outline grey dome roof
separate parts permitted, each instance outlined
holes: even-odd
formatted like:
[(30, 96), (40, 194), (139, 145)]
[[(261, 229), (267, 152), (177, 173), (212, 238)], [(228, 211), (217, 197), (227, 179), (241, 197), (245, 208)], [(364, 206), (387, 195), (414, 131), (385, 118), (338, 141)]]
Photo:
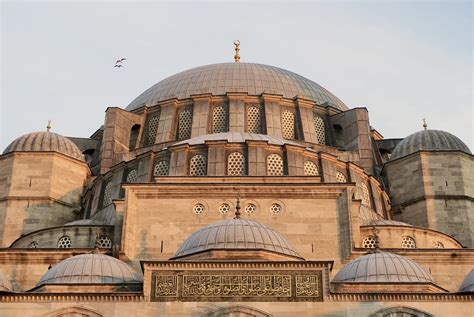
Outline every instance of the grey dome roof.
[(403, 139), (395, 148), (391, 154), (391, 160), (403, 157), (421, 150), (432, 151), (436, 151), (457, 150), (471, 154), (471, 152), (467, 146), (457, 137), (447, 132), (439, 130), (429, 130), (423, 130), (410, 135)]
[(280, 233), (269, 227), (254, 220), (242, 219), (238, 219), (231, 219), (219, 221), (203, 228), (194, 233), (187, 239), (176, 253), (174, 257), (179, 257), (192, 254), (203, 251), (215, 249), (239, 250), (244, 249), (261, 249), (275, 252), (291, 256), (300, 257), (288, 241)]
[(0, 271), (0, 292), (12, 292), (13, 290), (12, 286), (10, 282), (3, 273), (3, 272)]
[(173, 145), (178, 145), (185, 144), (194, 145), (205, 144), (206, 141), (216, 141), (225, 140), (230, 143), (243, 143), (248, 140), (259, 141), (264, 141), (274, 145), (280, 145), (289, 144), (298, 146), (302, 146), (301, 144), (280, 138), (275, 137), (268, 135), (248, 133), (238, 132), (223, 132), (225, 133), (208, 134), (199, 136), (189, 139), (178, 142)]
[(474, 292), (474, 269), (472, 269), (465, 278), (462, 283), (459, 289), (459, 292)]
[(378, 219), (380, 220), (369, 220), (364, 222), (363, 225), (364, 226), (382, 226), (386, 225), (395, 226), (413, 226), (407, 223), (393, 220), (382, 219)]
[(272, 66), (252, 63), (223, 63), (201, 66), (184, 71), (164, 79), (145, 91), (129, 104), (126, 109), (130, 111), (140, 107), (146, 103), (152, 106), (163, 100), (174, 98), (185, 99), (195, 94), (211, 93), (215, 95), (224, 95), (228, 92), (245, 92), (251, 95), (258, 95), (265, 93), (281, 94), (286, 98), (292, 98), (296, 96), (312, 100), (319, 104), (327, 102), (338, 109), (347, 110), (348, 108), (344, 103), (326, 89), (314, 82), (293, 72)]
[(37, 284), (37, 286), (45, 284), (112, 284), (135, 283), (141, 283), (143, 279), (142, 275), (138, 273), (131, 267), (122, 261), (113, 257), (101, 254), (85, 254), (74, 256), (60, 262), (54, 266), (45, 273)]
[(371, 283), (388, 282), (408, 282), (433, 283), (433, 279), (430, 274), (415, 262), (408, 258), (396, 254), (385, 252), (374, 252), (353, 260), (339, 271), (332, 281), (338, 283), (363, 282)]
[(3, 153), (4, 154), (17, 151), (25, 151), (29, 152), (42, 151), (53, 151), (61, 153), (70, 157), (84, 161), (84, 157), (81, 151), (74, 142), (63, 136), (52, 132), (40, 131), (42, 132), (34, 132), (23, 135), (16, 139), (9, 145), (7, 147)]

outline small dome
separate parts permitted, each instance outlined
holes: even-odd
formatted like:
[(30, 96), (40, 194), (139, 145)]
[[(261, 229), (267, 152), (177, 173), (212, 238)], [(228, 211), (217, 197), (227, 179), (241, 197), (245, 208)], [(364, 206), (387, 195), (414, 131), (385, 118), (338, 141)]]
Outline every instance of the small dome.
[(180, 145), (184, 144), (193, 145), (205, 144), (206, 141), (226, 141), (229, 143), (244, 143), (248, 140), (269, 142), (268, 144), (276, 145), (280, 145), (289, 144), (297, 146), (301, 146), (301, 144), (280, 138), (275, 137), (268, 135), (258, 134), (239, 132), (223, 132), (225, 133), (208, 134), (199, 136), (189, 139), (175, 143), (174, 145)]
[(12, 292), (13, 290), (12, 286), (10, 282), (3, 273), (3, 272), (0, 271), (0, 292)]
[(438, 130), (431, 130), (423, 130), (410, 135), (405, 138), (396, 146), (391, 155), (391, 160), (403, 157), (421, 150), (430, 151), (460, 151), (471, 154), (471, 152), (467, 146), (457, 137), (447, 132)]
[(143, 277), (127, 264), (120, 260), (113, 257), (101, 254), (94, 254), (84, 254), (71, 257), (58, 263), (46, 272), (37, 284), (37, 286), (48, 284), (115, 284), (140, 283), (143, 281)]
[(203, 251), (215, 249), (235, 250), (250, 249), (257, 250), (261, 249), (279, 253), (286, 255), (300, 257), (288, 241), (280, 233), (269, 227), (254, 220), (242, 219), (238, 219), (233, 219), (223, 220), (209, 225), (192, 234), (183, 244), (180, 249), (176, 252), (175, 257), (179, 257), (196, 253)]
[(262, 93), (279, 94), (286, 98), (293, 98), (297, 96), (314, 101), (319, 104), (327, 102), (333, 106), (344, 111), (348, 109), (346, 105), (329, 91), (311, 80), (290, 71), (273, 66), (251, 63), (221, 63), (197, 67), (179, 73), (164, 79), (148, 89), (140, 95), (127, 106), (126, 110), (131, 111), (140, 107), (146, 103), (151, 107), (161, 101), (173, 98), (186, 99), (192, 95), (210, 93), (214, 95), (224, 95), (228, 92), (244, 92), (250, 95), (261, 95)]
[(37, 151), (53, 151), (61, 153), (70, 157), (84, 161), (84, 157), (77, 145), (67, 138), (55, 133), (43, 131), (44, 132), (34, 132), (26, 134), (14, 140), (5, 150), (2, 154), (18, 151), (34, 152)]
[(373, 220), (365, 221), (363, 224), (363, 226), (413, 226), (407, 223), (393, 220), (382, 219), (378, 219), (380, 220)]
[(433, 279), (430, 274), (415, 262), (408, 258), (396, 254), (385, 252), (374, 252), (353, 260), (339, 271), (334, 278), (332, 282), (339, 283), (364, 282), (370, 283), (391, 282), (406, 282), (433, 283)]
[(459, 289), (459, 292), (474, 292), (474, 269), (472, 269), (465, 278), (462, 283)]

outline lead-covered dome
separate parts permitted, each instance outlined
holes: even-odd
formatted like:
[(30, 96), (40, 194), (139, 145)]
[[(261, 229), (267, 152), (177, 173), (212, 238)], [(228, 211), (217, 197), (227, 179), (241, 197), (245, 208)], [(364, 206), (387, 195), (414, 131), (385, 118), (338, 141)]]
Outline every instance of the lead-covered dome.
[(391, 160), (397, 159), (419, 151), (460, 151), (471, 154), (471, 152), (467, 146), (457, 137), (445, 131), (426, 129), (428, 130), (423, 130), (410, 135), (403, 139), (395, 148), (391, 154)]
[(130, 111), (140, 107), (146, 103), (149, 107), (155, 105), (160, 101), (174, 98), (183, 99), (190, 98), (191, 95), (210, 93), (214, 95), (224, 95), (228, 92), (245, 92), (251, 95), (261, 95), (262, 93), (279, 94), (286, 98), (293, 98), (297, 96), (314, 101), (318, 104), (327, 102), (338, 109), (347, 110), (348, 108), (344, 103), (326, 89), (314, 82), (293, 72), (272, 66), (252, 63), (222, 63), (202, 66), (190, 69), (171, 76), (159, 82), (145, 91), (129, 104), (126, 109)]
[(474, 292), (474, 269), (472, 269), (465, 278), (460, 286), (459, 291), (460, 292)]
[(383, 252), (374, 252), (353, 260), (339, 271), (334, 278), (332, 282), (339, 283), (349, 283), (354, 282), (358, 283), (362, 282), (373, 283), (388, 282), (433, 283), (433, 278), (428, 272), (411, 259), (393, 253)]
[(4, 154), (17, 151), (26, 152), (52, 151), (60, 153), (79, 160), (84, 161), (84, 156), (76, 144), (64, 136), (51, 132), (41, 131), (43, 132), (34, 132), (23, 135), (16, 139), (9, 145), (7, 147), (3, 153)]
[(142, 275), (138, 273), (131, 267), (122, 261), (113, 257), (101, 254), (91, 253), (93, 254), (85, 254), (74, 256), (60, 262), (54, 266), (45, 273), (37, 284), (37, 286), (48, 284), (127, 284), (142, 283), (143, 279)]
[(192, 234), (183, 244), (173, 257), (175, 258), (193, 254), (204, 251), (213, 250), (264, 250), (278, 253), (294, 257), (300, 257), (292, 245), (277, 231), (265, 225), (253, 220), (236, 218), (236, 219), (223, 220), (209, 225)]

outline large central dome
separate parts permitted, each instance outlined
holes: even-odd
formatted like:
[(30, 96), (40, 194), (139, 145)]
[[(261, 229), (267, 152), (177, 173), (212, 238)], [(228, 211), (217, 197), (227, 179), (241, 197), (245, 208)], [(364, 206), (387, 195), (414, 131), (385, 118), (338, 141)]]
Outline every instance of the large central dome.
[(327, 102), (338, 109), (347, 110), (348, 108), (344, 103), (326, 89), (314, 82), (293, 72), (272, 66), (250, 63), (223, 63), (203, 66), (187, 70), (162, 80), (144, 92), (131, 102), (126, 109), (131, 111), (145, 104), (149, 106), (155, 105), (160, 101), (173, 98), (184, 99), (196, 94), (212, 93), (214, 95), (224, 95), (228, 92), (245, 92), (251, 95), (259, 95), (263, 93), (280, 94), (287, 98), (299, 97), (311, 100), (319, 104)]

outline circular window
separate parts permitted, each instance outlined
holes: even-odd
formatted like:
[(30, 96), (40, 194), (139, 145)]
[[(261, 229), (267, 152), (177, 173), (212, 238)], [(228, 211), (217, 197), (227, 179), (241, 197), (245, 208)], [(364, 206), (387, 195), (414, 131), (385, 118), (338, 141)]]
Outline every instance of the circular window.
[(282, 206), (279, 204), (275, 203), (271, 205), (270, 210), (273, 214), (280, 214), (282, 211)]
[(38, 244), (39, 245), (37, 241), (32, 241), (28, 246), (28, 248), (38, 248)]
[(443, 243), (439, 241), (437, 241), (436, 243), (435, 241), (434, 248), (439, 249), (443, 249), (444, 247)]
[(219, 206), (219, 213), (223, 214), (227, 214), (230, 210), (230, 205), (226, 203), (223, 203), (223, 204)]
[(60, 248), (71, 248), (72, 246), (71, 240), (69, 236), (62, 236), (58, 241), (57, 247)]
[(245, 206), (245, 212), (248, 214), (253, 214), (255, 213), (257, 208), (255, 204), (251, 203), (250, 203)]
[(205, 208), (206, 207), (202, 204), (198, 203), (199, 204), (194, 205), (193, 210), (194, 213), (198, 215), (202, 214), (204, 212)]
[(102, 248), (110, 248), (112, 247), (112, 243), (111, 239), (107, 236), (100, 236), (98, 239), (97, 243), (97, 247)]
[(402, 248), (416, 248), (416, 244), (414, 239), (412, 237), (406, 236), (402, 238)]
[(376, 238), (373, 236), (367, 236), (369, 237), (365, 237), (362, 243), (363, 248), (375, 248), (376, 246)]

